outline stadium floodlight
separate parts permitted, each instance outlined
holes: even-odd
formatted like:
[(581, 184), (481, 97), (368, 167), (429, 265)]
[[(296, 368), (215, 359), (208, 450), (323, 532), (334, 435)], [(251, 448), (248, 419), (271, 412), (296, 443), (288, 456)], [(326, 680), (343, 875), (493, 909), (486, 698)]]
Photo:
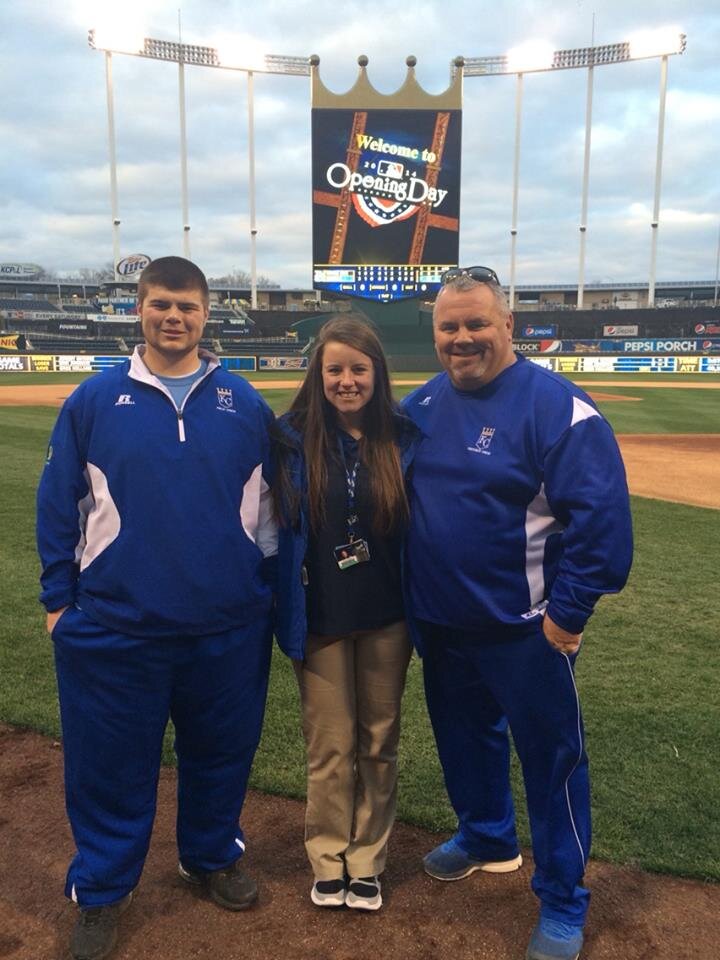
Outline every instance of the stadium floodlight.
[(90, 30), (88, 39), (91, 46), (105, 52), (114, 52), (130, 54), (140, 54), (144, 49), (145, 37), (143, 28), (137, 25), (126, 21), (120, 20), (116, 21), (108, 21)]
[(225, 38), (218, 47), (190, 44), (145, 37), (140, 39), (137, 29), (126, 33), (113, 27), (92, 28), (87, 35), (90, 47), (105, 52), (108, 98), (108, 114), (111, 173), (111, 196), (113, 223), (114, 263), (119, 261), (119, 219), (117, 209), (117, 188), (111, 66), (111, 53), (121, 53), (178, 64), (179, 74), (181, 187), (183, 215), (183, 247), (186, 257), (190, 256), (189, 235), (190, 231), (187, 190), (187, 152), (186, 147), (184, 65), (209, 67), (243, 72), (247, 75), (248, 98), (248, 146), (251, 273), (251, 307), (257, 308), (256, 239), (254, 129), (254, 91), (253, 76), (255, 72), (310, 77), (310, 57), (298, 57), (260, 53), (255, 42), (248, 38)]
[(515, 47), (508, 51), (506, 58), (508, 72), (517, 73), (548, 70), (552, 67), (554, 52), (551, 44), (541, 40), (534, 40)]
[[(622, 63), (637, 59), (655, 58), (659, 56), (685, 53), (687, 35), (674, 28), (666, 28), (658, 31), (648, 31), (644, 34), (638, 34), (633, 43), (629, 41), (579, 48), (571, 48), (555, 51), (548, 65), (525, 66), (522, 72), (537, 72), (584, 68), (591, 66), (609, 65)], [(519, 72), (510, 65), (508, 55), (482, 57), (463, 57), (463, 77), (511, 74)], [(458, 67), (453, 61), (450, 71), (454, 74)], [(640, 38), (655, 37), (653, 47), (649, 40)]]
[(673, 26), (643, 31), (632, 35), (628, 39), (630, 60), (651, 58), (682, 53), (685, 48), (686, 37), (678, 28)]
[(267, 59), (265, 53), (253, 37), (225, 35), (221, 38), (216, 47), (219, 65), (229, 69), (238, 69), (255, 72), (267, 72)]
[(622, 42), (588, 47), (564, 49), (552, 52), (542, 41), (534, 41), (514, 48), (505, 55), (497, 56), (456, 58), (451, 64), (451, 77), (461, 68), (465, 77), (516, 74), (515, 138), (511, 238), (509, 302), (512, 310), (515, 300), (516, 248), (518, 229), (519, 168), (523, 75), (529, 73), (584, 68), (588, 70), (585, 141), (580, 226), (580, 246), (577, 308), (583, 309), (584, 276), (591, 132), (593, 70), (595, 66), (611, 65), (640, 59), (661, 58), (661, 72), (653, 218), (651, 224), (651, 249), (647, 305), (654, 306), (657, 239), (658, 233), (668, 56), (685, 53), (687, 37), (675, 26), (643, 31)]

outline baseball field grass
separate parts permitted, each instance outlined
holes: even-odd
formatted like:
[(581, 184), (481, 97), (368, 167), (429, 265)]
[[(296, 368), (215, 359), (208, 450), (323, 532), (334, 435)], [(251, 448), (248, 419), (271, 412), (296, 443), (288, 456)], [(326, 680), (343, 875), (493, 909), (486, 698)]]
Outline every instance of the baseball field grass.
[[(620, 596), (604, 598), (590, 622), (576, 670), (582, 696), (593, 785), (595, 858), (720, 882), (720, 820), (717, 816), (717, 741), (719, 726), (717, 639), (720, 609), (717, 575), (720, 511), (633, 497), (636, 557), (629, 584)], [(3, 595), (0, 616), (0, 720), (59, 736), (59, 723), (51, 651), (37, 597), (38, 564), (34, 544), (34, 494), (56, 410), (45, 407), (0, 407), (0, 463), (2, 467), (2, 521), (0, 525), (0, 573)], [(452, 830), (454, 822), (445, 794), (422, 695), (421, 665), (415, 657), (410, 665), (403, 717), (399, 810), (401, 819), (437, 830)], [(253, 771), (253, 785), (262, 790), (302, 797), (305, 775), (296, 684), (289, 663), (276, 650), (263, 738)], [(719, 390), (599, 388), (606, 392), (638, 395), (640, 403), (600, 402), (617, 431), (637, 433), (720, 432)], [(513, 772), (522, 843), (530, 843), (517, 764)], [(263, 393), (276, 411), (285, 409), (294, 391), (285, 389)], [(19, 383), (18, 375), (0, 376), (0, 383)], [(171, 763), (170, 733), (165, 754)], [(70, 375), (55, 375), (67, 384)]]

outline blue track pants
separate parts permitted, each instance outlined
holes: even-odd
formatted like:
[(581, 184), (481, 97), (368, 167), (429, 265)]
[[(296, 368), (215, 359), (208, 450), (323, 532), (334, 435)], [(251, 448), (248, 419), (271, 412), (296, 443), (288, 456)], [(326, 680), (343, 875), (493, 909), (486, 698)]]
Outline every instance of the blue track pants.
[(457, 842), (470, 856), (491, 861), (515, 858), (518, 848), (509, 778), (508, 722), (522, 767), (531, 829), (535, 871), (531, 886), (541, 902), (541, 915), (581, 926), (584, 922), (590, 893), (581, 885), (591, 840), (589, 781), (580, 706), (574, 679), (574, 659), (552, 649), (545, 639), (540, 624), (518, 634), (473, 634), (428, 624), (419, 624), (424, 650), (424, 678), (427, 702), (450, 800), (459, 819)]
[(53, 632), (64, 747), (66, 806), (77, 850), (68, 872), (66, 894), (85, 907), (116, 902), (137, 885), (147, 853), (154, 819), (163, 737), (169, 717), (174, 722), (178, 773), (177, 839), (180, 857), (185, 866), (207, 871), (223, 868), (243, 855), (244, 839), (238, 823), (253, 758), (259, 741), (267, 690), (272, 636), (267, 618), (229, 633), (158, 640), (117, 634), (90, 620), (78, 607), (71, 607), (62, 615)]

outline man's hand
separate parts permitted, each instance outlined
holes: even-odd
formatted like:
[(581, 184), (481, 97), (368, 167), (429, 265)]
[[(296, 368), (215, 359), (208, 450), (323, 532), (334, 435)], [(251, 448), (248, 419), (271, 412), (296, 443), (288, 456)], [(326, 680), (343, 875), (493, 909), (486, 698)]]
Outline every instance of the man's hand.
[(543, 631), (546, 639), (553, 648), (562, 653), (570, 655), (576, 653), (580, 646), (583, 634), (574, 634), (566, 631), (555, 623), (546, 612), (543, 622)]
[(62, 615), (69, 607), (66, 606), (56, 611), (48, 612), (46, 620), (47, 632), (51, 634), (55, 626), (55, 625)]

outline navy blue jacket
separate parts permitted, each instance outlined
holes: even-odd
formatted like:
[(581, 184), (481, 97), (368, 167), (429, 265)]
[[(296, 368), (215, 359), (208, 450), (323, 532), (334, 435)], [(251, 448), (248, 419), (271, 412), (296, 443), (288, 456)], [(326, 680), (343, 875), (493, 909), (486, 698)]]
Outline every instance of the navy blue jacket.
[[(280, 525), (278, 535), (276, 618), (275, 631), (277, 641), (282, 650), (292, 659), (303, 660), (305, 653), (305, 643), (307, 631), (305, 586), (302, 581), (302, 570), (309, 538), (309, 509), (307, 497), (307, 473), (303, 450), (302, 438), (292, 425), (290, 414), (285, 414), (276, 421), (278, 428), (290, 444), (292, 451), (289, 461), (289, 475), (294, 490), (300, 494), (299, 516), (296, 525)], [(402, 472), (406, 476), (419, 438), (419, 433), (412, 422), (405, 417), (398, 415), (397, 419)]]

